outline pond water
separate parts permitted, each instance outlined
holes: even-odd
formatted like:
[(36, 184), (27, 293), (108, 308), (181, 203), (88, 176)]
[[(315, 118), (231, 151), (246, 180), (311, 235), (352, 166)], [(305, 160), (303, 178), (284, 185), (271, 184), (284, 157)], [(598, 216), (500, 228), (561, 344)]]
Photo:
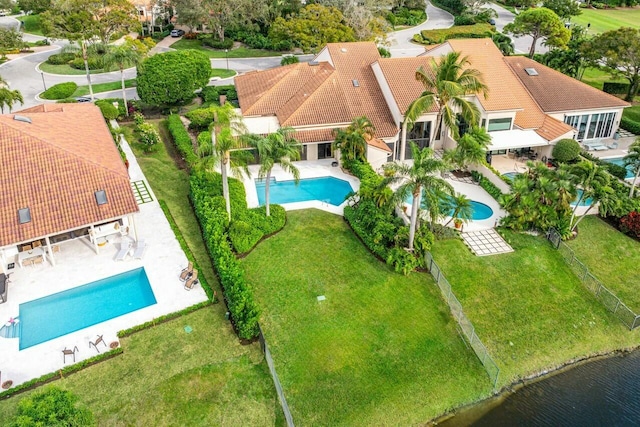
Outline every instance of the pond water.
[(445, 426), (592, 426), (629, 426), (640, 425), (640, 350), (631, 353), (584, 363), (559, 374), (555, 375), (526, 386), (501, 401), (496, 400), (482, 403), (463, 411), (454, 417), (438, 425)]

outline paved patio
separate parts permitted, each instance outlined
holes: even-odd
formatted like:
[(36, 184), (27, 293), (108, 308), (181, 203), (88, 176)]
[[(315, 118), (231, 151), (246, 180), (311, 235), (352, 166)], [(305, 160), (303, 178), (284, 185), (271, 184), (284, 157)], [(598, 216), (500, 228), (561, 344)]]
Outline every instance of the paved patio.
[[(309, 178), (328, 177), (334, 177), (349, 182), (354, 192), (358, 191), (360, 187), (360, 181), (352, 175), (346, 173), (339, 167), (330, 166), (335, 159), (323, 159), (312, 161), (303, 161), (293, 162), (299, 171), (301, 179)], [(314, 208), (342, 216), (346, 201), (339, 206), (335, 206), (325, 202), (315, 200), (311, 201), (281, 204), (287, 210), (297, 210)], [(259, 165), (252, 165), (248, 167), (252, 176), (243, 178), (245, 188), (248, 208), (259, 207), (257, 189), (256, 191), (255, 180), (258, 177)], [(293, 180), (293, 176), (289, 173), (283, 171), (279, 165), (275, 165), (272, 171), (272, 177), (277, 181)]]
[(499, 254), (513, 252), (514, 250), (510, 246), (499, 234), (495, 229), (489, 229), (480, 231), (462, 233), (462, 237), (464, 242), (476, 256), (482, 256), (495, 255)]
[(140, 267), (144, 267), (156, 299), (156, 304), (81, 330), (51, 340), (20, 351), (18, 338), (0, 338), (0, 366), (3, 381), (12, 380), (15, 385), (60, 369), (72, 363), (72, 358), (67, 357), (67, 364), (63, 363), (63, 348), (72, 349), (77, 345), (76, 362), (96, 355), (97, 351), (89, 346), (89, 341), (95, 341), (97, 335), (103, 335), (107, 344), (117, 339), (117, 332), (206, 300), (206, 296), (200, 285), (187, 292), (178, 278), (180, 271), (187, 265), (187, 260), (133, 154), (125, 142), (123, 147), (130, 162), (129, 174), (132, 181), (143, 181), (153, 201), (140, 205), (140, 213), (134, 218), (138, 237), (144, 239), (148, 246), (142, 260), (129, 259), (118, 263), (114, 259), (122, 241), (123, 237), (111, 237), (96, 255), (92, 245), (87, 239), (78, 239), (62, 243), (60, 252), (55, 254), (56, 266), (46, 263), (41, 265), (21, 268), (16, 265), (9, 287), (7, 303), (0, 304), (0, 327), (9, 319), (18, 316), (20, 304)]

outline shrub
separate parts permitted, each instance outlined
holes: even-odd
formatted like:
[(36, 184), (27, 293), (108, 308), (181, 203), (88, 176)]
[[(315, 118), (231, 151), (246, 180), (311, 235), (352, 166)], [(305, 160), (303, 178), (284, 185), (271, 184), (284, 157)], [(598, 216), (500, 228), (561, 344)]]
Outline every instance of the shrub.
[(558, 141), (554, 147), (552, 153), (553, 158), (559, 162), (564, 163), (571, 162), (575, 160), (579, 157), (581, 150), (580, 144), (576, 140), (572, 139), (563, 139)]
[(21, 399), (18, 405), (17, 417), (13, 424), (20, 426), (37, 426), (41, 425), (62, 426), (89, 426), (95, 424), (92, 413), (87, 408), (80, 408), (76, 406), (77, 397), (69, 391), (61, 389), (57, 387), (50, 386), (43, 390), (36, 392), (28, 397)]
[(67, 98), (71, 96), (75, 92), (78, 87), (76, 83), (72, 82), (64, 82), (52, 86), (41, 94), (40, 97), (44, 99), (53, 100), (57, 100)]
[(143, 123), (137, 127), (137, 134), (139, 142), (144, 145), (144, 152), (151, 152), (155, 150), (157, 145), (161, 140), (158, 132), (156, 128), (153, 124), (147, 123)]
[(604, 82), (603, 87), (603, 91), (610, 94), (627, 94), (629, 89), (629, 83), (609, 82)]
[(475, 17), (471, 15), (467, 14), (463, 14), (463, 15), (456, 16), (454, 19), (454, 25), (459, 26), (461, 26), (472, 25), (476, 23)]
[[(103, 59), (101, 56), (94, 56), (96, 55), (87, 57), (87, 63), (90, 70), (100, 70), (104, 68)], [(78, 57), (68, 62), (71, 67), (77, 69), (81, 70), (85, 70), (85, 66), (84, 61), (82, 57)]]
[(627, 117), (622, 117), (620, 124), (621, 128), (630, 132), (637, 135), (640, 135), (640, 122), (636, 121), (633, 120)]
[(412, 10), (405, 7), (401, 7), (391, 11), (387, 13), (385, 17), (387, 21), (393, 25), (410, 26), (415, 26), (426, 20), (426, 14), (424, 9)]
[(285, 57), (284, 55), (280, 63), (281, 66), (288, 65), (296, 63), (299, 63), (299, 59), (297, 56), (293, 55), (286, 55)]
[(626, 215), (621, 218), (619, 224), (620, 230), (627, 234), (640, 239), (640, 212), (634, 211)]
[(233, 245), (236, 252), (241, 254), (247, 252), (262, 238), (263, 234), (260, 230), (243, 221), (233, 221), (229, 229), (229, 237)]
[(477, 171), (471, 171), (472, 176), (475, 181), (497, 201), (499, 201), (503, 193), (502, 193), (500, 189), (496, 186), (488, 179)]
[(49, 58), (45, 61), (48, 63), (52, 65), (61, 65), (66, 64), (75, 59), (75, 54), (73, 53), (57, 53), (59, 54), (54, 54), (48, 57)]
[(603, 162), (603, 167), (612, 175), (619, 179), (624, 180), (626, 177), (627, 173), (627, 169), (623, 166), (612, 163), (607, 162)]
[(226, 38), (222, 41), (216, 38), (211, 37), (207, 37), (202, 39), (202, 43), (206, 46), (210, 47), (214, 49), (231, 49), (233, 45), (233, 40), (229, 38)]
[(104, 100), (99, 100), (95, 102), (95, 105), (99, 107), (102, 113), (106, 120), (116, 120), (119, 116), (119, 110), (111, 102)]
[(431, 2), (436, 6), (445, 10), (455, 16), (461, 15), (466, 8), (466, 6), (463, 0), (435, 0)]
[(196, 130), (203, 130), (208, 128), (213, 121), (213, 113), (210, 108), (199, 108), (188, 112), (185, 115), (185, 117), (190, 120), (189, 128)]
[(384, 47), (380, 46), (378, 47), (378, 51), (381, 57), (386, 58), (390, 58), (391, 56), (391, 54), (389, 50)]
[(234, 85), (224, 85), (222, 86), (208, 86), (204, 87), (200, 93), (200, 97), (202, 98), (205, 103), (213, 103), (219, 106), (219, 101), (220, 95), (225, 95), (228, 101), (234, 102), (238, 100), (237, 92)]
[(172, 137), (175, 146), (182, 157), (190, 167), (193, 167), (197, 161), (197, 157), (194, 152), (191, 138), (178, 115), (172, 114), (166, 119), (167, 127)]
[(484, 23), (478, 23), (473, 25), (453, 27), (444, 29), (424, 30), (414, 36), (414, 40), (424, 44), (439, 44), (449, 39), (464, 38), (478, 38), (491, 37), (493, 33), (493, 28), (490, 24)]

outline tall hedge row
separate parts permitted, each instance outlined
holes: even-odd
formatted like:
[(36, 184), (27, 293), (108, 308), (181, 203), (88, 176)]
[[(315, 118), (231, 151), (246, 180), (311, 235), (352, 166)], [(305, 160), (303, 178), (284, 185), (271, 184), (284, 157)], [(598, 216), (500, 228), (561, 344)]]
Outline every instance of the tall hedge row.
[(172, 114), (167, 119), (167, 123), (168, 129), (172, 136), (175, 145), (178, 151), (188, 164), (192, 166), (196, 163), (197, 157), (194, 152), (192, 142), (189, 134), (183, 125), (179, 115)]

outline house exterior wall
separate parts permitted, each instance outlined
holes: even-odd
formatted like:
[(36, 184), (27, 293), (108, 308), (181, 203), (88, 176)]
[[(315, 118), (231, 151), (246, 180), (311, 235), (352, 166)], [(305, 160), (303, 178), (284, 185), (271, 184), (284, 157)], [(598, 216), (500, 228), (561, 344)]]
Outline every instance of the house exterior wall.
[(330, 53), (327, 47), (325, 47), (316, 55), (312, 61), (319, 62), (328, 62), (333, 66), (334, 66)]
[(507, 194), (511, 192), (511, 187), (486, 166), (481, 164), (473, 164), (469, 166), (470, 170), (479, 172), (498, 188), (503, 194)]
[(393, 96), (390, 88), (386, 80), (378, 63), (376, 62), (371, 66), (386, 103), (392, 115), (397, 126), (400, 126), (400, 123), (404, 120), (403, 116), (404, 112), (401, 112)]
[[(621, 107), (617, 108), (603, 108), (599, 109), (579, 110), (570, 110), (559, 112), (548, 113), (546, 114), (560, 121), (564, 122), (565, 117), (569, 116), (582, 115), (588, 115), (606, 113), (615, 113), (615, 117), (613, 123), (611, 134), (604, 137), (612, 137), (618, 130), (620, 122), (624, 108)], [(601, 137), (595, 138), (586, 138), (586, 137), (581, 140), (597, 139), (601, 139)], [(576, 138), (578, 137), (576, 134)]]
[(388, 155), (392, 154), (372, 146), (367, 146), (367, 150), (366, 157), (367, 155), (367, 160), (370, 164), (374, 170), (378, 171), (387, 161)]

